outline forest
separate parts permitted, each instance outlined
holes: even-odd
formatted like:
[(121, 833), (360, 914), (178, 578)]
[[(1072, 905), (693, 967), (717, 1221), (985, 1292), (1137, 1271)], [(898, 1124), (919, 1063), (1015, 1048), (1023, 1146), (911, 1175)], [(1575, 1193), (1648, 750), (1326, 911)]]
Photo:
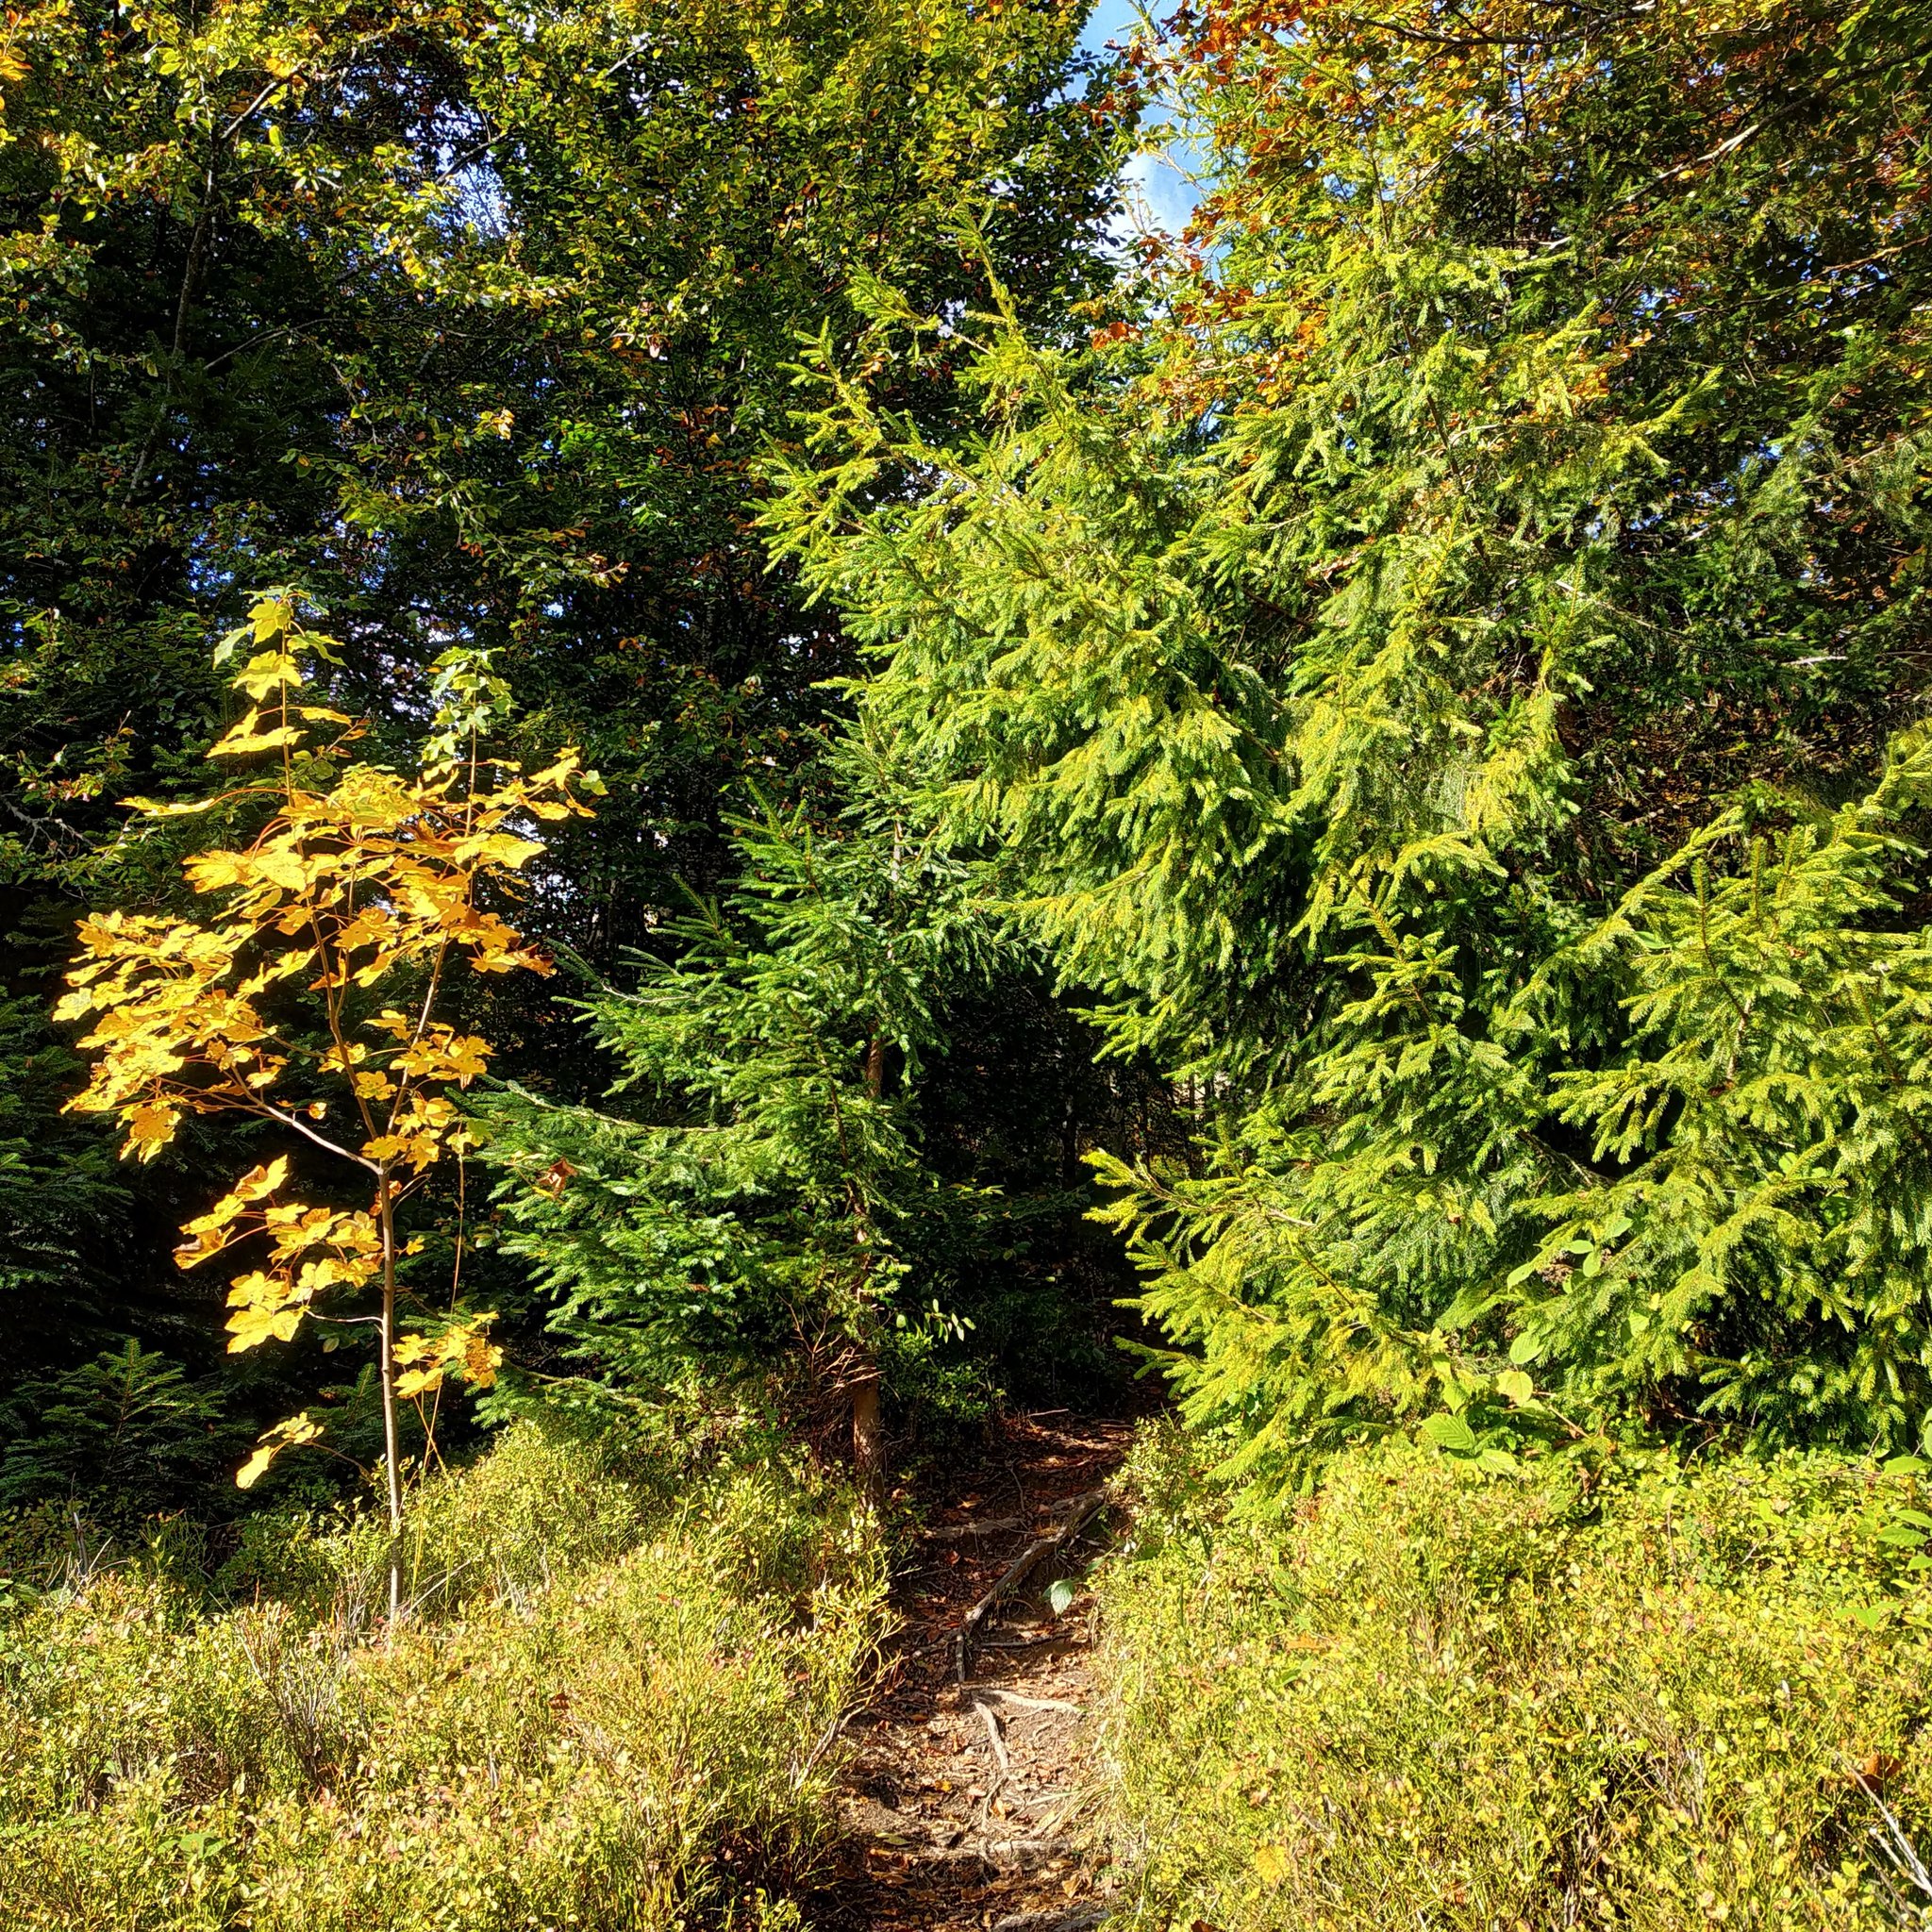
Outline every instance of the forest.
[(1170, 15), (1090, 0), (10, 0), (0, 20), (0, 1924), (25, 1932), (1442, 1932), (1932, 1927), (1932, 15), (1922, 0), (1186, 0)]

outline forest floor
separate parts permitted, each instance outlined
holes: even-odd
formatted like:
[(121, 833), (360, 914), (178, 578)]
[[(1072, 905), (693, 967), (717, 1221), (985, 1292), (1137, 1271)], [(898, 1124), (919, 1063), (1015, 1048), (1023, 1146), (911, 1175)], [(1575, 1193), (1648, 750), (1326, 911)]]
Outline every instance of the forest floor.
[(979, 1452), (935, 1474), (922, 1498), (924, 1525), (893, 1589), (901, 1624), (865, 1707), (849, 1716), (839, 1802), (842, 1830), (835, 1866), (806, 1911), (820, 1932), (1077, 1932), (1101, 1924), (1113, 1886), (1103, 1851), (1089, 1841), (1096, 1791), (1091, 1605), (1078, 1593), (1056, 1615), (1047, 1593), (1057, 1579), (1076, 1578), (1106, 1538), (1106, 1485), (1127, 1449), (1133, 1425), (1057, 1410), (1004, 1418)]

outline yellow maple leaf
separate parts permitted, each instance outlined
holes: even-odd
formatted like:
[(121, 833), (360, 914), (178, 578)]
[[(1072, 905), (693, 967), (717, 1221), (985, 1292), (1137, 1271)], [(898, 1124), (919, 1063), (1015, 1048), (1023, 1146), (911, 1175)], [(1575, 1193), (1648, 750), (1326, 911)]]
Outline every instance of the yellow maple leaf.
[(553, 764), (525, 780), (524, 791), (533, 792), (545, 790), (565, 791), (581, 771), (581, 755), (575, 746), (568, 746), (561, 750)]
[(425, 1335), (410, 1333), (398, 1338), (391, 1352), (394, 1364), (403, 1371), (396, 1378), (396, 1393), (405, 1399), (413, 1399), (440, 1388), (446, 1364), (439, 1342)]
[(268, 1469), (281, 1450), (318, 1441), (323, 1431), (305, 1411), (275, 1425), (261, 1436), (254, 1451), (236, 1474), (237, 1488), (250, 1489)]
[(226, 1299), (235, 1311), (225, 1324), (230, 1336), (228, 1353), (242, 1353), (269, 1340), (291, 1341), (298, 1331), (306, 1308), (293, 1285), (286, 1276), (258, 1270), (234, 1280)]
[(449, 1041), (446, 1052), (446, 1061), (450, 1075), (464, 1085), (486, 1071), (490, 1049), (488, 1042), (478, 1036), (459, 1036)]
[(245, 884), (252, 869), (247, 855), (228, 850), (217, 850), (191, 857), (184, 864), (184, 874), (195, 891), (206, 893)]
[(236, 1183), (234, 1192), (241, 1200), (250, 1203), (267, 1198), (286, 1183), (289, 1170), (288, 1156), (277, 1156), (267, 1163), (258, 1165)]
[(227, 1232), (250, 1207), (267, 1198), (286, 1184), (289, 1163), (285, 1155), (255, 1168), (240, 1179), (208, 1212), (183, 1224), (182, 1233), (195, 1238), (175, 1250), (177, 1261), (184, 1269), (192, 1267), (241, 1237)]
[(258, 701), (268, 696), (275, 691), (299, 686), (301, 679), (300, 660), (291, 653), (277, 649), (259, 653), (249, 660), (244, 669), (234, 680), (235, 687)]
[(334, 934), (334, 943), (338, 951), (348, 954), (371, 946), (382, 946), (391, 941), (394, 934), (396, 923), (387, 909), (378, 907), (363, 908)]
[(330, 1256), (315, 1261), (305, 1261), (298, 1270), (297, 1291), (305, 1301), (311, 1301), (331, 1287), (341, 1284), (358, 1286), (367, 1281), (374, 1271), (374, 1264), (365, 1258)]
[(485, 1388), (492, 1386), (504, 1357), (504, 1350), (480, 1335), (473, 1335), (466, 1341), (463, 1368), (465, 1379), (475, 1387)]
[(453, 1080), (463, 1086), (486, 1071), (491, 1046), (478, 1036), (458, 1035), (446, 1027), (439, 1029), (439, 1036), (420, 1042), (395, 1058), (395, 1066), (419, 1079)]
[(299, 1330), (302, 1313), (301, 1309), (253, 1307), (236, 1311), (225, 1324), (230, 1335), (226, 1352), (242, 1353), (270, 1340), (291, 1341)]
[(125, 798), (120, 801), (124, 807), (141, 812), (143, 816), (157, 818), (173, 818), (198, 815), (210, 811), (225, 802), (225, 794), (218, 793), (205, 799), (177, 802), (159, 801), (137, 795)]
[(275, 725), (264, 730), (260, 728), (262, 714), (258, 708), (252, 710), (211, 747), (208, 755), (210, 758), (250, 756), (261, 752), (299, 743), (302, 734), (293, 726)]
[(499, 831), (458, 841), (453, 848), (452, 856), (459, 863), (496, 866), (517, 871), (546, 848), (542, 843)]
[(400, 1337), (392, 1349), (392, 1360), (405, 1372), (396, 1378), (396, 1393), (411, 1400), (439, 1389), (446, 1375), (454, 1371), (474, 1387), (490, 1387), (503, 1359), (503, 1350), (490, 1341), (486, 1332), (496, 1317), (491, 1310), (447, 1328), (434, 1338), (414, 1333)]
[(292, 977), (305, 970), (314, 957), (312, 951), (306, 949), (292, 949), (288, 953), (264, 961), (258, 970), (241, 982), (236, 989), (237, 997), (246, 1001), (282, 980)]
[(179, 1120), (179, 1109), (164, 1103), (145, 1102), (133, 1107), (126, 1115), (127, 1138), (123, 1150), (124, 1154), (134, 1152), (143, 1161), (152, 1159), (161, 1147), (172, 1141)]
[(267, 847), (254, 856), (255, 869), (269, 882), (290, 892), (300, 892), (317, 876), (318, 868), (289, 843)]

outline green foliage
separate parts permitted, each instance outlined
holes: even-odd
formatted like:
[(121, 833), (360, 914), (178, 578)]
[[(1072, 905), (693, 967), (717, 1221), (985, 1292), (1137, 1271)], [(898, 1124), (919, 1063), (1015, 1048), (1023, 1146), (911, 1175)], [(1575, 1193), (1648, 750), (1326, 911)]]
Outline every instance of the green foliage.
[(56, 1498), (79, 1504), (90, 1517), (127, 1521), (165, 1508), (194, 1478), (210, 1475), (233, 1445), (233, 1431), (221, 1427), (219, 1398), (213, 1389), (190, 1382), (180, 1365), (129, 1339), (121, 1351), (104, 1353), (92, 1363), (20, 1385), (0, 1413), (6, 1446), (0, 1457), (0, 1506)]
[[(537, 1282), (558, 1300), (555, 1326), (637, 1381), (666, 1383), (694, 1367), (765, 1369), (791, 1354), (837, 1385), (875, 1373), (882, 1353), (912, 1369), (953, 1323), (935, 1299), (947, 1224), (970, 1221), (978, 1204), (972, 1187), (945, 1184), (921, 1159), (915, 1102), (924, 1055), (942, 1042), (947, 993), (987, 976), (997, 952), (995, 925), (973, 865), (948, 853), (907, 816), (891, 775), (852, 741), (840, 751), (853, 805), (816, 820), (808, 808), (734, 822), (741, 872), (730, 893), (667, 927), (672, 956), (648, 961), (636, 992), (606, 991), (586, 1004), (586, 1017), (621, 1069), (615, 1095), (633, 1096), (641, 1119), (543, 1105), (523, 1092), (482, 1104), (486, 1159), (508, 1173), (495, 1195), (513, 1220), (507, 1249), (535, 1262)], [(928, 1264), (911, 1284), (925, 1307), (903, 1294), (916, 1254)]]
[(1932, 1829), (1925, 1690), (1932, 1607), (1895, 1535), (1898, 1519), (1924, 1513), (1924, 1463), (1894, 1471), (1820, 1453), (1589, 1475), (1548, 1459), (1524, 1477), (1492, 1479), (1454, 1459), (1401, 1443), (1337, 1457), (1319, 1494), (1284, 1525), (1230, 1522), (1190, 1449), (1155, 1436), (1137, 1452), (1146, 1513), (1103, 1572), (1108, 1752), (1120, 1774), (1114, 1825), (1137, 1862), (1136, 1924), (1211, 1924), (1233, 1932), (1568, 1924), (1881, 1927), (1914, 1923), (1926, 1902), (1883, 1847), (1925, 1842)]
[(1379, 12), (1227, 0), (1188, 14), (1141, 61), (1195, 116), (1220, 172), (1194, 241), (1094, 309), (1091, 342), (1041, 344), (1010, 300), (966, 321), (982, 425), (949, 437), (895, 409), (875, 369), (918, 364), (938, 340), (909, 306), (879, 295), (865, 365), (817, 350), (809, 449), (774, 464), (774, 540), (872, 653), (865, 724), (931, 784), (931, 809), (972, 848), (997, 841), (1020, 908), (1070, 987), (1092, 988), (1113, 1050), (1157, 1053), (1208, 1117), (1191, 1161), (1103, 1160), (1186, 1413), (1273, 1488), (1344, 1437), (1443, 1413), (1485, 1441), (1732, 1422), (1767, 1441), (1914, 1442), (1929, 1414), (1927, 1158), (1924, 663), (1900, 644), (1924, 627), (1927, 436), (1923, 100), (1929, 56), (1918, 9), (1686, 6), (1586, 22), (1508, 0), (1445, 17), (1422, 2)]
[(774, 752), (837, 654), (833, 639), (805, 635), (742, 528), (748, 455), (782, 428), (795, 331), (852, 327), (851, 276), (885, 269), (938, 308), (972, 291), (942, 225), (962, 194), (996, 202), (1004, 255), (1041, 313), (1095, 270), (1081, 243), (1104, 212), (1111, 125), (1064, 92), (1079, 9), (918, 5), (583, 5), (548, 15), (411, 4), (365, 18), (313, 5), (195, 12), (142, 5), (107, 34), (58, 1), (23, 9), (9, 28), (0, 213), (10, 301), (0, 333), (8, 416), (1, 519), (0, 876), (58, 891), (101, 870), (151, 889), (154, 871), (113, 844), (113, 800), (132, 788), (158, 794), (213, 725), (221, 691), (196, 658), (262, 580), (296, 583), (343, 618), (350, 708), (406, 720), (450, 633), (504, 655), (541, 743), (594, 722), (635, 806), (625, 848), (581, 858), (605, 893), (640, 869), (621, 849), (665, 851), (710, 829), (719, 783)]
[[(584, 732), (617, 791), (599, 830), (564, 841), (531, 898), (532, 925), (607, 967), (658, 927), (679, 875), (708, 889), (721, 874), (723, 800), (751, 772), (784, 795), (844, 653), (832, 627), (805, 619), (746, 524), (750, 455), (785, 427), (797, 331), (858, 328), (848, 288), (863, 269), (886, 270), (936, 309), (969, 299), (976, 277), (943, 230), (961, 195), (992, 201), (1003, 259), (1041, 318), (1103, 272), (1088, 243), (1105, 213), (1115, 126), (1070, 92), (1078, 7), (943, 4), (590, 5), (542, 14), (498, 7), (132, 6), (109, 22), (52, 0), (9, 14), (0, 60), (0, 984), (36, 1004), (66, 961), (77, 910), (181, 911), (178, 824), (125, 832), (121, 797), (182, 798), (231, 712), (206, 654), (264, 580), (290, 584), (328, 609), (342, 640), (327, 699), (373, 721), (372, 762), (389, 762), (439, 702), (437, 665), (454, 646), (515, 690), (524, 755)], [(192, 1138), (121, 1193), (100, 1185), (99, 1141), (55, 1119), (66, 1073), (56, 1036), (8, 1007), (0, 1046), (0, 1172), (40, 1191), (0, 1187), (0, 1290), (16, 1288), (46, 1357), (65, 1366), (125, 1331), (177, 1349), (207, 1309), (172, 1306), (166, 1231), (182, 1176), (227, 1170), (229, 1150)], [(508, 988), (475, 991), (468, 1024), (503, 1043), (508, 1063), (567, 1100), (597, 1091), (607, 1070), (546, 998)], [(942, 371), (908, 399), (937, 421), (952, 407)], [(236, 1399), (266, 1420), (275, 1393), (249, 1386)]]
[(813, 1754), (878, 1628), (881, 1569), (864, 1515), (777, 1457), (711, 1470), (681, 1507), (667, 1498), (677, 1471), (636, 1453), (520, 1428), (477, 1468), (433, 1485), (412, 1524), (421, 1593), (409, 1625), (375, 1643), (368, 1629), (384, 1590), (388, 1537), (377, 1525), (293, 1537), (288, 1567), (250, 1576), (247, 1607), (208, 1611), (171, 1583), (120, 1571), (49, 1596), (0, 1630), (0, 1899), (21, 1927), (123, 1924), (166, 1932), (229, 1928), (463, 1927), (465, 1932), (566, 1923), (670, 1930), (698, 1912), (741, 1927), (795, 1924), (758, 1890), (808, 1860), (823, 1824), (824, 1777)]
[(115, 1181), (112, 1149), (93, 1131), (59, 1118), (58, 1109), (83, 1074), (79, 1058), (50, 1037), (44, 997), (38, 991), (15, 996), (0, 991), (0, 1065), (9, 1074), (0, 1095), (0, 1314), (16, 1341), (13, 1366), (28, 1371), (58, 1352), (63, 1335), (111, 1327), (119, 1273), (105, 1225), (129, 1209), (128, 1191)]

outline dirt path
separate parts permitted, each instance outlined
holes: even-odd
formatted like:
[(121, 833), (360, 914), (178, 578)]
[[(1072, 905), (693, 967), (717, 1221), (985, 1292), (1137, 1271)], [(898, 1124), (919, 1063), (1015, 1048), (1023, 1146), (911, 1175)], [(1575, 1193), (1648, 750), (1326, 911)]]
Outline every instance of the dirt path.
[[(1059, 1412), (1008, 1418), (982, 1454), (942, 1481), (927, 1510), (927, 1525), (893, 1591), (904, 1624), (869, 1705), (848, 1721), (840, 1806), (845, 1835), (835, 1875), (807, 1908), (816, 1932), (1080, 1932), (1104, 1917), (1109, 1874), (1086, 1853), (1080, 1825), (1092, 1799), (1091, 1606), (1079, 1595), (1056, 1616), (1047, 1598), (1050, 1584), (1081, 1572), (1106, 1534), (1097, 1496), (1127, 1449), (1132, 1425)], [(976, 1624), (961, 1662), (960, 1632), (974, 1606), (1047, 1538), (1058, 1539)]]

